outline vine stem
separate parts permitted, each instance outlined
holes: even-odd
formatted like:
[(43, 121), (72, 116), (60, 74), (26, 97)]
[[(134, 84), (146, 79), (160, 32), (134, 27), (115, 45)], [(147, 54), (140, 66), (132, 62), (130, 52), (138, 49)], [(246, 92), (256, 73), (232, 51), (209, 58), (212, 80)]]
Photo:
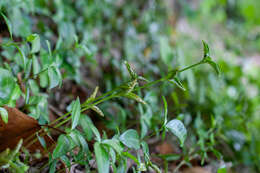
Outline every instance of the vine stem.
[[(108, 100), (113, 98), (117, 97), (117, 95), (113, 93), (120, 89), (120, 86), (117, 87), (113, 89), (114, 90), (109, 91), (98, 97), (93, 101), (95, 102), (91, 104), (81, 108), (81, 112), (83, 112), (91, 107)], [(68, 112), (62, 116), (51, 122), (48, 126), (51, 126), (62, 119), (64, 120), (53, 127), (56, 128), (57, 128), (64, 124), (71, 119), (71, 112), (72, 111)], [(153, 85), (157, 84), (166, 80), (167, 78), (168, 77), (163, 77), (159, 79), (151, 82), (149, 82), (142, 86), (136, 88), (132, 91), (137, 91), (143, 89), (143, 88), (147, 88)], [(205, 64), (204, 63), (203, 61), (199, 61), (199, 62), (186, 67), (180, 70), (178, 70), (178, 73), (180, 73), (192, 68), (201, 64)], [(32, 145), (37, 140), (36, 138), (28, 144), (28, 146)], [(26, 139), (28, 140), (34, 136), (35, 135), (31, 135), (31, 136)], [(155, 133), (154, 133), (149, 136), (149, 137), (155, 135)], [(43, 135), (47, 134), (47, 132), (46, 132), (41, 135)], [(48, 129), (48, 131), (52, 130), (53, 129)], [(161, 130), (160, 128), (160, 130), (159, 133)], [(64, 118), (66, 118), (65, 120)]]
[(199, 62), (192, 65), (186, 67), (178, 71), (178, 72), (182, 72), (192, 68), (201, 64), (204, 64), (206, 62), (200, 61)]

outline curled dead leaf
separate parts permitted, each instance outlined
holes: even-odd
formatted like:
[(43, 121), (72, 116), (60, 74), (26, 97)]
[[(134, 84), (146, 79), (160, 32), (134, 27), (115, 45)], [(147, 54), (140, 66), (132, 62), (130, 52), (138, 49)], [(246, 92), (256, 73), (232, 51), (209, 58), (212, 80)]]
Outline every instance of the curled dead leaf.
[[(36, 120), (15, 108), (4, 106), (4, 107), (8, 112), (8, 122), (6, 125), (0, 118), (0, 152), (4, 151), (7, 148), (13, 149), (21, 139), (25, 139), (24, 140), (23, 146), (27, 146), (31, 141), (32, 140), (25, 140), (29, 138), (33, 139), (37, 138), (35, 133), (41, 130), (41, 127)], [(43, 148), (38, 140), (37, 141), (31, 144), (30, 146), (26, 147), (30, 152), (35, 152), (37, 149), (44, 153), (44, 148)], [(44, 139), (47, 146), (47, 148), (49, 148), (55, 144), (55, 143), (50, 136), (46, 135), (44, 135)], [(43, 134), (43, 131), (39, 134), (39, 135)]]

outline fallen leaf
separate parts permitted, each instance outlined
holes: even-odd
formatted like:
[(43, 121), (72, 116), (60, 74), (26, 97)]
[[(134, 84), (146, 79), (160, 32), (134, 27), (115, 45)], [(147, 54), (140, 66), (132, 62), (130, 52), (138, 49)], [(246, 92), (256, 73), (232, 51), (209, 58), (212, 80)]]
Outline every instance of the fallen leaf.
[[(8, 122), (6, 125), (0, 118), (0, 152), (4, 151), (7, 148), (13, 149), (16, 146), (20, 139), (24, 139), (24, 141), (23, 146), (27, 146), (31, 141), (33, 139), (37, 139), (37, 141), (30, 145), (31, 146), (25, 147), (31, 152), (35, 152), (37, 149), (44, 153), (44, 148), (42, 147), (35, 134), (37, 132), (42, 129), (41, 128), (41, 127), (36, 120), (15, 108), (4, 106), (8, 113)], [(52, 139), (52, 138), (47, 135), (44, 135), (44, 139), (48, 148), (50, 148), (55, 143)], [(31, 140), (25, 140), (30, 137)], [(43, 132), (39, 134), (40, 135), (44, 133)]]
[(163, 142), (163, 143), (156, 146), (156, 151), (160, 154), (170, 154), (174, 153), (174, 151), (172, 145), (166, 142)]

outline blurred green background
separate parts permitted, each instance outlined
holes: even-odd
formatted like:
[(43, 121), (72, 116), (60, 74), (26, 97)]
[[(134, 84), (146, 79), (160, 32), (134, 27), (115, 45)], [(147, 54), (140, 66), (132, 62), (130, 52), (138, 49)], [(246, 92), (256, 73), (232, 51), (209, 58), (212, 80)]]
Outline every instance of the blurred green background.
[[(31, 34), (36, 33), (40, 35), (42, 45), (47, 51), (47, 46), (45, 40), (49, 40), (63, 75), (63, 85), (68, 85), (72, 83), (91, 92), (98, 84), (102, 92), (109, 91), (128, 79), (128, 74), (122, 64), (123, 60), (127, 60), (133, 65), (137, 72), (152, 81), (166, 74), (169, 70), (186, 66), (194, 63), (200, 60), (202, 56), (202, 49), (201, 39), (209, 43), (212, 58), (220, 65), (221, 75), (217, 76), (213, 70), (206, 64), (181, 74), (180, 78), (187, 91), (182, 91), (178, 87), (165, 84), (148, 89), (141, 93), (148, 105), (145, 109), (140, 106), (129, 106), (126, 100), (120, 101), (112, 101), (102, 104), (101, 107), (107, 116), (104, 121), (107, 128), (116, 131), (119, 126), (122, 131), (128, 127), (139, 123), (141, 136), (146, 136), (149, 130), (156, 130), (163, 120), (161, 115), (162, 95), (166, 95), (169, 107), (169, 117), (181, 119), (188, 129), (187, 148), (193, 148), (200, 156), (200, 160), (206, 165), (220, 164), (225, 163), (230, 168), (230, 172), (260, 172), (260, 77), (260, 0), (130, 0), (12, 0), (0, 2), (0, 10), (8, 17), (12, 24), (14, 40), (21, 41)], [(56, 98), (54, 91), (47, 94), (40, 86), (35, 90), (41, 94), (41, 104), (36, 105), (48, 115), (48, 100), (62, 110), (66, 109), (60, 103), (68, 104)], [(15, 72), (20, 72), (18, 53), (14, 49), (1, 47), (0, 63), (1, 67), (5, 61), (13, 62), (12, 67)], [(7, 27), (1, 17), (0, 25), (1, 29), (0, 38), (2, 43), (10, 40)], [(45, 53), (41, 51), (40, 56), (44, 62), (54, 61), (46, 58)], [(81, 48), (75, 48), (75, 39), (81, 44)], [(64, 96), (72, 99), (73, 95)], [(34, 108), (29, 108), (33, 115)], [(115, 108), (110, 110), (112, 104)]]

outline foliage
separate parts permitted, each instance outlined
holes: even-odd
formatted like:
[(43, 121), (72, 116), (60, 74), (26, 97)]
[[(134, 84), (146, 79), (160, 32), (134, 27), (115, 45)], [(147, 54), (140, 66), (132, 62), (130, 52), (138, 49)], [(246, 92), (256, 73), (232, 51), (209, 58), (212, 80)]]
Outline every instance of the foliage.
[[(31, 1), (10, 0), (0, 2), (0, 7), (5, 29), (2, 34), (0, 65), (0, 114), (3, 121), (8, 124), (8, 116), (2, 105), (14, 107), (22, 103), (21, 109), (36, 120), (42, 125), (49, 125), (44, 129), (49, 133), (55, 129), (61, 129), (63, 133), (59, 134), (55, 148), (49, 155), (49, 172), (55, 172), (60, 160), (68, 169), (75, 165), (83, 165), (88, 172), (95, 167), (100, 172), (125, 172), (129, 169), (127, 163), (131, 159), (133, 172), (147, 171), (151, 169), (157, 172), (167, 171), (169, 162), (177, 161), (176, 173), (183, 165), (191, 166), (194, 159), (199, 159), (202, 166), (212, 160), (226, 162), (231, 161), (233, 168), (240, 164), (247, 166), (253, 171), (259, 171), (260, 140), (256, 137), (260, 127), (258, 114), (260, 101), (259, 94), (260, 83), (256, 77), (259, 71), (255, 68), (245, 72), (233, 57), (230, 61), (223, 58), (217, 59), (219, 66), (215, 62), (214, 58), (225, 55), (210, 49), (206, 41), (202, 41), (203, 52), (202, 56), (197, 42), (186, 36), (176, 36), (173, 28), (167, 24), (168, 8), (164, 1), (74, 1), (51, 1), (47, 0)], [(253, 0), (248, 2), (238, 1), (234, 5), (227, 1), (207, 0), (199, 4), (198, 12), (187, 7), (186, 0), (181, 4), (190, 20), (198, 21), (202, 17), (222, 22), (237, 21), (235, 16), (243, 16), (242, 26), (249, 30), (259, 24), (257, 11), (251, 12)], [(151, 155), (151, 147), (148, 141), (153, 138), (172, 141), (182, 152), (155, 156)], [(13, 155), (1, 165), (12, 170), (21, 167), (24, 172), (29, 168), (19, 160), (20, 143)], [(88, 88), (87, 98), (79, 94), (61, 92), (66, 82), (75, 87)], [(55, 120), (50, 120), (49, 106), (56, 104), (63, 114)], [(64, 100), (57, 100), (58, 92), (69, 100), (63, 110), (59, 105)], [(153, 157), (160, 157), (165, 164), (161, 165), (154, 162)], [(233, 46), (234, 41), (226, 41), (232, 51), (236, 52), (237, 48)], [(225, 165), (220, 165), (218, 172), (226, 172)], [(247, 37), (240, 38), (242, 45), (247, 44)], [(0, 155), (4, 156), (9, 155), (11, 151), (7, 150)], [(103, 123), (100, 129), (97, 120)], [(210, 30), (211, 22), (209, 26), (203, 30)], [(91, 164), (96, 161), (97, 168)], [(236, 14), (230, 16), (230, 10)], [(248, 46), (247, 50), (256, 49)], [(99, 116), (92, 116), (94, 111)], [(165, 132), (170, 132), (175, 136), (169, 135)]]

